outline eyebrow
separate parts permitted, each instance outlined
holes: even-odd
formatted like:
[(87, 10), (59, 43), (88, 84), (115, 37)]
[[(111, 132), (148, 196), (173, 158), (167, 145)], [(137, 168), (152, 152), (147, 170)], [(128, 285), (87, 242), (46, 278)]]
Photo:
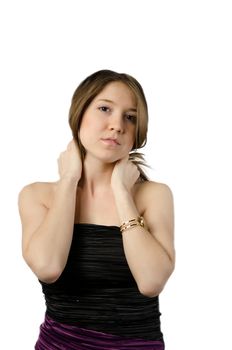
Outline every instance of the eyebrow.
[[(111, 100), (107, 99), (100, 99), (96, 101), (102, 101), (110, 103), (115, 104), (115, 102)], [(128, 110), (132, 111), (137, 112), (137, 109), (135, 108), (128, 108)]]

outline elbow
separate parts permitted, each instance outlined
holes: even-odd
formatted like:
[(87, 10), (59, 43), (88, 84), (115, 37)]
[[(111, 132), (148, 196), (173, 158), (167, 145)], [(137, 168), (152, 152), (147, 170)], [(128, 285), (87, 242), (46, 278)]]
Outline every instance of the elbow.
[(23, 256), (25, 261), (32, 271), (40, 281), (50, 284), (56, 282), (59, 278), (62, 272), (62, 270), (56, 265), (51, 263), (47, 263), (43, 261), (39, 262), (29, 258), (30, 257), (24, 256)]
[(49, 266), (42, 266), (44, 267), (36, 268), (38, 269), (34, 271), (38, 279), (42, 282), (49, 284), (55, 283), (59, 278), (61, 274), (60, 270), (48, 267)]
[(174, 265), (171, 266), (166, 272), (161, 275), (154, 276), (148, 280), (139, 281), (141, 282), (139, 283), (138, 284), (138, 288), (141, 294), (150, 298), (158, 296), (162, 291), (163, 290), (166, 283), (172, 273), (174, 269)]
[(139, 292), (143, 295), (150, 298), (155, 297), (159, 295), (163, 289), (164, 285), (157, 283), (156, 284), (152, 284), (146, 285), (144, 284), (140, 286), (138, 286)]

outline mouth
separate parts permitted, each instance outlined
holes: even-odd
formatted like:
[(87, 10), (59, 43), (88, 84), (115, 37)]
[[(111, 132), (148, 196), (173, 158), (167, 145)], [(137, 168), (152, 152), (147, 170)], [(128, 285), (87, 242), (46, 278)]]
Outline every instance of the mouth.
[(118, 141), (116, 139), (108, 138), (106, 139), (101, 139), (105, 144), (110, 145), (116, 145), (114, 146), (119, 145), (120, 145)]

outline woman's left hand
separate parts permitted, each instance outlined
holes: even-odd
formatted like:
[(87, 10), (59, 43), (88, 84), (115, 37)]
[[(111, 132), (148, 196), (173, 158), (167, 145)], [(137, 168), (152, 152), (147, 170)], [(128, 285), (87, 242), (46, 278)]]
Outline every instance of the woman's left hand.
[(130, 161), (128, 156), (125, 157), (121, 159), (122, 160), (117, 161), (114, 167), (111, 178), (111, 186), (114, 192), (118, 190), (121, 189), (128, 191), (129, 193), (130, 191), (140, 175), (138, 168), (134, 163)]

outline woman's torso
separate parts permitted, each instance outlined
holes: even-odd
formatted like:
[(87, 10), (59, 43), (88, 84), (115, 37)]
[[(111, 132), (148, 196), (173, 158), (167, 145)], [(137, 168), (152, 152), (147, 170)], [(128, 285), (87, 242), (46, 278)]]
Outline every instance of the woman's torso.
[[(160, 328), (160, 317), (158, 297), (151, 298), (141, 295), (131, 273), (124, 254), (122, 240), (119, 228), (120, 223), (118, 219), (113, 197), (109, 190), (104, 193), (96, 194), (91, 201), (79, 187), (77, 193), (73, 238), (69, 256), (66, 267), (58, 280), (51, 284), (41, 282), (47, 306), (47, 315), (55, 321), (69, 325), (76, 325), (88, 329), (131, 338), (137, 338), (157, 341), (163, 338)], [(48, 210), (51, 206), (57, 186), (56, 183), (41, 183), (37, 184), (39, 200)], [(146, 209), (146, 195), (144, 195), (145, 182), (134, 186), (132, 193), (136, 207), (141, 216)]]

